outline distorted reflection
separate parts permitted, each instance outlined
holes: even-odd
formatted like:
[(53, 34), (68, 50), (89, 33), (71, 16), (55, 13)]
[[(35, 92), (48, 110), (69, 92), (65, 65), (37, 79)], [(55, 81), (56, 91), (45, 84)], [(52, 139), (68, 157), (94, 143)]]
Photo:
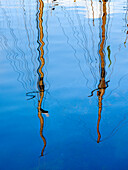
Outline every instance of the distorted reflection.
[(108, 0), (25, 0), (0, 0), (0, 21), (1, 25), (0, 32), (0, 87), (1, 91), (0, 98), (1, 103), (0, 122), (0, 134), (1, 138), (0, 147), (1, 152), (0, 163), (1, 169), (39, 169), (114, 169), (120, 169), (125, 169), (128, 165), (127, 160), (128, 118), (127, 101), (128, 91), (127, 87), (128, 81), (128, 71), (127, 67), (128, 63), (127, 57), (128, 39), (128, 0), (113, 1)]
[(44, 79), (44, 74), (42, 70), (45, 63), (44, 58), (44, 52), (43, 48), (44, 46), (43, 37), (44, 37), (43, 33), (42, 18), (43, 14), (44, 2), (41, 0), (39, 0), (39, 16), (38, 21), (39, 19), (38, 28), (38, 34), (39, 42), (38, 40), (39, 44), (39, 59), (40, 65), (38, 69), (39, 80), (38, 81), (39, 96), (38, 103), (38, 116), (40, 120), (40, 135), (42, 139), (44, 144), (41, 154), (41, 156), (43, 156), (44, 150), (46, 146), (46, 140), (43, 134), (44, 120), (43, 115), (41, 114), (46, 114), (44, 115), (49, 116), (48, 111), (47, 111), (42, 108), (42, 104), (44, 96), (44, 90), (45, 90), (44, 86), (44, 82), (43, 77)]
[[(92, 91), (90, 96), (89, 97), (93, 96), (93, 92), (97, 90), (98, 102), (98, 113), (97, 130), (97, 136), (98, 134), (97, 142), (98, 144), (101, 140), (100, 125), (101, 116), (102, 106), (103, 97), (105, 93), (106, 88), (108, 87), (108, 82), (110, 82), (105, 80), (106, 75), (105, 64), (105, 55), (104, 51), (106, 38), (106, 27), (105, 29), (106, 23), (106, 19), (107, 15), (106, 6), (107, 0), (102, 0), (102, 7), (103, 9), (102, 22), (101, 21), (102, 24), (100, 28), (101, 29), (100, 40), (99, 48), (100, 64), (100, 80), (98, 86), (98, 88)], [(110, 59), (110, 47), (109, 45), (107, 49), (108, 51), (108, 55), (109, 61), (111, 61), (111, 60)], [(111, 66), (111, 62), (110, 63)]]

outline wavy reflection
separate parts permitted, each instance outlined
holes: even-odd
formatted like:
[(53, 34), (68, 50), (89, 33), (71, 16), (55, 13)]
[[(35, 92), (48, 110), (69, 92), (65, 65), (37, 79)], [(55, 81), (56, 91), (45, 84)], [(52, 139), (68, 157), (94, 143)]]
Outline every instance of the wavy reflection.
[[(43, 19), (42, 21), (43, 14), (44, 4), (43, 0), (39, 0), (37, 1), (38, 7), (37, 18), (38, 40), (39, 48), (38, 46), (39, 55), (38, 59), (39, 63), (39, 66), (37, 71), (39, 76), (38, 81), (38, 90), (40, 91), (35, 91), (26, 93), (27, 96), (30, 97), (28, 100), (32, 99), (36, 97), (37, 96), (33, 94), (39, 94), (38, 107), (38, 116), (40, 120), (40, 135), (42, 139), (44, 144), (43, 148), (41, 152), (41, 156), (43, 156), (46, 145), (46, 140), (43, 134), (44, 123), (44, 119), (43, 115), (49, 116), (48, 111), (44, 110), (42, 107), (42, 105), (44, 98), (45, 87), (44, 82), (44, 74), (42, 70), (45, 64), (44, 55), (44, 49), (43, 49), (45, 44), (43, 40), (44, 39), (43, 28)], [(100, 59), (100, 80), (97, 88), (92, 91), (90, 96), (89, 97), (93, 96), (93, 92), (97, 91), (98, 101), (98, 109), (97, 132), (97, 142), (98, 144), (101, 140), (101, 136), (100, 127), (101, 115), (103, 107), (103, 99), (106, 89), (108, 86), (109, 81), (106, 81), (105, 56), (105, 47), (107, 36), (107, 30), (108, 26), (107, 19), (107, 9), (106, 4), (109, 3), (107, 0), (102, 0), (101, 5), (102, 3), (103, 13), (101, 17), (100, 30), (100, 40), (99, 47), (98, 51)], [(31, 78), (32, 76), (28, 66), (29, 64), (25, 57), (25, 55), (23, 51), (18, 47), (18, 39), (14, 33), (14, 31), (11, 27), (10, 24), (11, 22), (7, 15), (7, 21), (8, 29), (10, 30), (10, 34), (12, 35), (14, 43), (14, 50), (10, 50), (12, 49), (8, 46), (8, 40), (3, 35), (1, 36), (4, 42), (6, 42), (5, 45), (7, 49), (9, 49), (10, 53), (8, 57), (12, 65), (14, 65), (15, 71), (16, 69), (19, 74), (19, 78), (18, 78), (26, 88), (27, 90), (27, 82), (26, 84), (27, 80), (31, 86), (31, 84), (32, 79)], [(90, 53), (90, 48), (87, 48), (88, 38), (87, 40), (87, 35), (85, 33), (85, 28), (83, 27), (81, 19), (77, 9), (77, 5), (76, 4), (75, 12), (78, 25), (80, 31), (77, 30), (77, 27), (69, 14), (68, 9), (67, 11), (63, 10), (65, 18), (67, 19), (70, 27), (72, 30), (74, 38), (75, 37), (77, 44), (84, 52), (88, 56), (90, 63), (89, 61), (90, 70), (95, 79), (97, 79), (96, 78), (92, 64), (93, 59)], [(59, 23), (64, 35), (67, 39), (67, 43), (72, 49), (74, 53), (74, 56), (78, 62), (79, 67), (82, 74), (86, 80), (87, 81), (86, 85), (87, 85), (89, 80), (86, 76), (83, 70), (82, 70), (80, 58), (75, 54), (77, 54), (77, 50), (69, 41), (69, 37), (64, 29), (60, 19), (57, 17)], [(34, 55), (30, 41), (30, 34), (27, 27), (26, 14), (27, 14), (25, 10), (24, 4), (24, 0), (23, 1), (23, 8), (23, 14), (24, 24), (28, 41), (28, 47), (30, 48), (31, 56), (31, 61), (33, 65), (34, 69), (35, 68)], [(109, 65), (108, 67), (110, 67), (112, 63), (111, 58), (111, 46), (107, 46)], [(91, 32), (93, 48), (94, 48), (94, 36), (89, 22), (90, 17), (88, 11), (88, 24)], [(95, 19), (94, 12), (93, 1), (91, 0), (92, 13), (93, 19), (93, 27), (94, 25), (94, 17)], [(127, 30), (128, 28), (128, 2), (127, 0), (126, 22)], [(57, 6), (56, 0), (52, 0), (52, 10), (55, 10), (55, 6)], [(126, 38), (124, 44), (126, 47), (126, 43), (128, 38), (128, 29), (126, 32)], [(28, 72), (27, 76), (24, 79), (25, 73), (24, 75), (24, 70)], [(32, 29), (32, 31), (34, 36), (34, 31)], [(31, 30), (32, 26), (30, 22)], [(82, 36), (80, 38), (80, 32)], [(12, 58), (9, 56), (13, 56)], [(17, 56), (21, 56), (21, 58), (19, 57)], [(88, 7), (87, 10), (89, 11)], [(76, 0), (73, 1), (76, 2)], [(5, 15), (6, 17), (6, 12)], [(81, 45), (80, 43), (81, 40)], [(22, 72), (23, 69), (23, 74)]]
[(39, 8), (39, 12), (37, 14), (38, 18), (37, 19), (38, 38), (39, 47), (38, 49), (39, 53), (39, 57), (38, 59), (40, 64), (37, 72), (38, 72), (39, 77), (38, 84), (39, 93), (38, 108), (38, 116), (40, 120), (40, 135), (42, 139), (44, 144), (43, 148), (41, 152), (41, 156), (45, 155), (44, 154), (44, 150), (46, 146), (46, 140), (43, 134), (44, 120), (43, 115), (42, 117), (42, 113), (46, 115), (47, 116), (49, 116), (47, 111), (43, 109), (42, 108), (42, 104), (44, 96), (44, 83), (43, 78), (44, 80), (44, 74), (42, 70), (44, 66), (45, 63), (44, 58), (44, 51), (43, 49), (44, 45), (43, 36), (44, 38), (43, 29), (42, 23), (43, 23), (42, 17), (43, 15), (44, 2), (41, 0), (39, 0), (39, 6), (38, 4)]
[(9, 61), (13, 69), (16, 73), (18, 73), (17, 81), (20, 82), (25, 90), (29, 90), (28, 89), (27, 83), (29, 79), (30, 81), (30, 79), (28, 76), (26, 79), (25, 72), (29, 71), (28, 70), (28, 65), (27, 60), (26, 60), (24, 51), (18, 46), (18, 40), (19, 40), (15, 33), (14, 34), (14, 30), (12, 26), (11, 27), (12, 22), (11, 17), (12, 19), (11, 15), (12, 15), (10, 11), (6, 12), (5, 8), (2, 5), (1, 1), (0, 0), (0, 4), (2, 11), (3, 9), (3, 16), (5, 17), (6, 25), (7, 23), (7, 28), (11, 36), (13, 43), (14, 47), (12, 48), (10, 44), (10, 42), (8, 38), (10, 36), (4, 35), (5, 34), (0, 35), (2, 38), (3, 42), (2, 46), (3, 45), (4, 50), (8, 53), (6, 57)]
[[(97, 130), (97, 136), (98, 134), (97, 142), (98, 144), (101, 140), (100, 125), (101, 117), (102, 107), (103, 97), (105, 93), (106, 88), (108, 87), (108, 82), (110, 82), (105, 80), (106, 75), (105, 64), (105, 52), (104, 52), (106, 37), (106, 27), (105, 29), (106, 24), (107, 12), (106, 5), (107, 1), (106, 0), (102, 0), (102, 4), (103, 12), (101, 23), (100, 29), (101, 29), (100, 39), (99, 50), (98, 50), (100, 58), (100, 80), (98, 86), (98, 88), (92, 91), (90, 96), (89, 97), (93, 96), (93, 92), (96, 91), (97, 91), (98, 101), (98, 113)], [(108, 46), (109, 59), (110, 57), (110, 50)]]
[[(33, 68), (35, 68), (34, 56), (33, 51), (31, 45), (31, 43), (29, 33), (27, 26), (26, 17), (26, 12), (24, 2), (24, 0), (22, 2), (23, 15), (24, 25), (24, 26), (26, 33), (27, 36), (26, 36), (28, 40), (27, 43), (28, 41), (28, 48), (30, 49), (31, 57), (30, 57), (32, 65), (33, 65)], [(30, 88), (32, 85), (32, 89), (30, 90), (34, 89), (34, 81), (33, 76), (31, 71), (29, 71), (29, 74), (31, 78), (30, 81)]]
[[(70, 28), (71, 28), (72, 33), (73, 37), (76, 40), (77, 46), (76, 48), (73, 43), (71, 43), (70, 35), (68, 35), (62, 21), (61, 20), (58, 16), (59, 15), (54, 15), (57, 17), (59, 24), (62, 29), (63, 33), (65, 36), (67, 40), (67, 44), (71, 47), (74, 52), (74, 56), (78, 62), (78, 65), (82, 74), (82, 75), (86, 81), (86, 86), (90, 89), (89, 85), (88, 87), (89, 80), (83, 70), (81, 66), (81, 62), (80, 55), (78, 58), (77, 53), (77, 47), (78, 47), (83, 51), (83, 55), (85, 60), (85, 64), (88, 64), (88, 66), (92, 75), (95, 80), (95, 85), (97, 81), (97, 78), (94, 70), (95, 70), (94, 66), (93, 65), (93, 58), (95, 55), (94, 52), (94, 36), (93, 31), (89, 22), (90, 22), (88, 18), (88, 25), (91, 33), (91, 35), (93, 52), (93, 55), (91, 55), (90, 51), (90, 47), (87, 46), (91, 43), (89, 43), (87, 38), (88, 33), (85, 32), (86, 26), (82, 24), (82, 21), (77, 8), (78, 8), (77, 4), (76, 3), (74, 12), (75, 12), (74, 16), (76, 17), (76, 21), (72, 18), (72, 14), (64, 7), (62, 7), (62, 12), (64, 13), (64, 17), (68, 23)], [(77, 24), (76, 22), (78, 22), (78, 27), (77, 27), (76, 23)], [(96, 61), (97, 60), (95, 56), (95, 60)], [(87, 2), (86, 5), (87, 7)], [(88, 14), (89, 15), (89, 11)], [(87, 17), (89, 18), (91, 17)], [(88, 10), (88, 7), (87, 8)]]
[(98, 137), (97, 139), (97, 143), (99, 143), (101, 138), (101, 134), (99, 129), (101, 117), (102, 106), (102, 102), (104, 94), (105, 94), (105, 90), (108, 86), (106, 84), (105, 75), (106, 77), (105, 64), (105, 55), (104, 50), (106, 35), (105, 37), (106, 32), (105, 28), (106, 24), (107, 11), (106, 10), (106, 2), (107, 2), (106, 0), (102, 0), (103, 5), (103, 9), (102, 24), (101, 28), (102, 32), (102, 37), (100, 37), (101, 40), (99, 52), (101, 62), (100, 63), (100, 82), (99, 82), (97, 94), (98, 98), (98, 115), (97, 130)]

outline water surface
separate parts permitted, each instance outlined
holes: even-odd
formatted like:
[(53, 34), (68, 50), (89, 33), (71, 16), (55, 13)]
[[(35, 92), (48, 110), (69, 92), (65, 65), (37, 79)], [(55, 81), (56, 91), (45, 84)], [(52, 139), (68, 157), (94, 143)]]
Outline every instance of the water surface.
[(127, 156), (128, 158), (128, 118), (127, 101), (128, 93), (128, 71), (127, 67), (128, 61), (127, 57), (128, 43), (128, 0), (101, 1), (87, 0), (58, 0), (54, 1), (32, 0), (15, 0), (9, 1), (5, 0), (0, 2), (0, 51), (1, 55), (0, 60), (0, 107), (0, 134), (1, 138), (0, 143), (0, 165), (1, 169), (34, 169), (53, 170), (76, 169), (99, 169), (103, 170), (114, 169), (128, 169)]

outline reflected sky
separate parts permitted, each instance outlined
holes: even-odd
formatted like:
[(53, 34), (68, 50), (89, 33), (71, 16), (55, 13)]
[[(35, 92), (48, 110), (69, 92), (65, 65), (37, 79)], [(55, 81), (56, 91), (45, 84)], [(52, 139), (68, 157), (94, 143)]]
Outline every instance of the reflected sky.
[(1, 153), (0, 160), (0, 166), (4, 169), (53, 169), (57, 170), (64, 169), (127, 169), (128, 164), (127, 159), (128, 154), (127, 150), (128, 136), (128, 116), (127, 103), (128, 89), (127, 85), (128, 81), (127, 56), (128, 40), (128, 1), (107, 1), (103, 0), (99, 1), (71, 0), (59, 0), (53, 1), (47, 0), (19, 0), (5, 1), (0, 0), (0, 50), (1, 54), (0, 61), (0, 83), (1, 91), (0, 99), (1, 103), (0, 120), (0, 137), (1, 135), (0, 148)]

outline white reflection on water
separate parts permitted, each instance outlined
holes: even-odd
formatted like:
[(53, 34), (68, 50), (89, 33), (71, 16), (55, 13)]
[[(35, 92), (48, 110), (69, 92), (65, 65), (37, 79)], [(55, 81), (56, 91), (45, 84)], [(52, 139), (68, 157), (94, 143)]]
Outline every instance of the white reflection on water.
[[(71, 0), (73, 1), (68, 0), (62, 1), (64, 0), (59, 0), (55, 1), (55, 2), (51, 0), (52, 1), (48, 1), (48, 3), (49, 3), (51, 7), (55, 5), (56, 7), (56, 4), (63, 7), (64, 7), (68, 8), (66, 9), (71, 11), (74, 10), (78, 10), (78, 13), (81, 14), (87, 18), (92, 18), (96, 19), (101, 18), (101, 17), (103, 14), (102, 7), (102, 3), (98, 3), (100, 2), (98, 0), (96, 1), (91, 1), (93, 0), (88, 1), (84, 0), (77, 0), (75, 1)], [(125, 13), (124, 12), (124, 10), (119, 7), (126, 4), (126, 2), (122, 0), (120, 1), (108, 1), (107, 6), (106, 4), (107, 10), (107, 14)], [(47, 1), (44, 2), (47, 3)]]

